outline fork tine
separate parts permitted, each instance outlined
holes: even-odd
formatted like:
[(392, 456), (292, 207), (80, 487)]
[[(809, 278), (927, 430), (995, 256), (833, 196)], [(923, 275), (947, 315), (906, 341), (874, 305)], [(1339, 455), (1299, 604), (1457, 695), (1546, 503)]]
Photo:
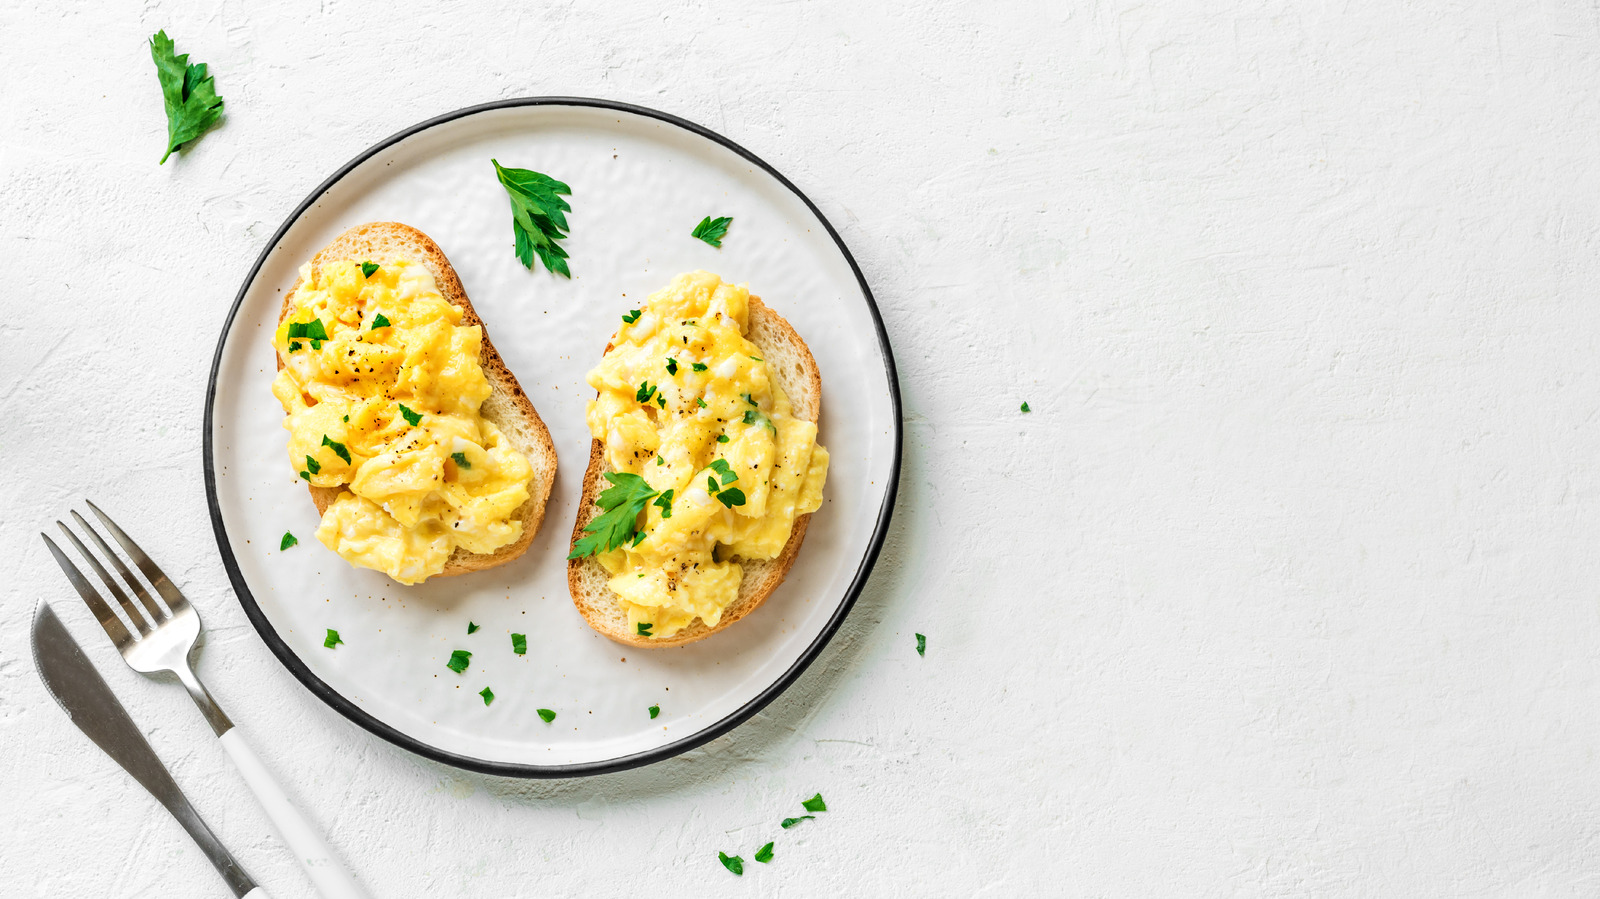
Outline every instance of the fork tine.
[[(149, 614), (150, 621), (158, 626), (168, 615), (159, 605), (123, 562), (122, 558), (108, 545), (94, 528), (74, 509), (71, 514), (85, 533), (94, 541), (138, 597)], [(127, 607), (128, 601), (116, 588), (113, 581), (91, 556), (91, 562), (112, 590), (114, 595)], [(79, 550), (89, 557), (82, 544), (78, 544)], [(78, 542), (69, 530), (68, 535)]]
[[(162, 618), (159, 614), (152, 614), (148, 620), (142, 615), (127, 594), (122, 591), (97, 558), (85, 546), (71, 530), (58, 520), (58, 526), (101, 579), (141, 637), (147, 635), (154, 625), (158, 625)], [(119, 569), (123, 568), (119, 560), (112, 556)], [(124, 578), (129, 575), (123, 570)]]
[(86, 503), (107, 528), (118, 543), (129, 555), (174, 612), (188, 605), (188, 601), (158, 566), (122, 529), (91, 501), (85, 499)]
[(133, 642), (132, 636), (89, 582), (65, 555), (48, 535), (41, 533), (41, 536), (59, 565), (113, 642), (119, 650)]

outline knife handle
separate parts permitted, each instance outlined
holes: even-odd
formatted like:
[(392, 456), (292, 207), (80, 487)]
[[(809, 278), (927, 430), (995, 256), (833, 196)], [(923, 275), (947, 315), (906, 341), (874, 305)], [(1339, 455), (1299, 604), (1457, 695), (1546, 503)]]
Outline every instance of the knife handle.
[[(283, 789), (244, 739), (238, 728), (234, 727), (223, 733), (219, 740), (263, 808), (294, 855), (300, 862), (323, 899), (369, 899), (319, 834), (291, 803)], [(246, 899), (257, 899), (253, 892)]]

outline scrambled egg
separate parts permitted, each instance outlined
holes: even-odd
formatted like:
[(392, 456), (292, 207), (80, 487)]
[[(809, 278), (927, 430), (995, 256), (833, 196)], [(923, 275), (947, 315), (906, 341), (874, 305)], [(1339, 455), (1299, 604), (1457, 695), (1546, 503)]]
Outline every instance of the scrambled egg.
[(738, 593), (743, 571), (737, 559), (774, 559), (787, 543), (796, 517), (819, 509), (829, 455), (816, 441), (816, 424), (792, 416), (789, 399), (771, 377), (760, 350), (746, 338), (749, 291), (703, 271), (680, 275), (667, 287), (651, 295), (645, 309), (631, 312), (612, 340), (612, 348), (587, 378), (599, 396), (588, 404), (587, 419), (592, 436), (603, 443), (606, 460), (617, 471), (640, 475), (668, 501), (647, 505), (638, 543), (597, 554), (628, 617), (630, 633), (659, 637), (673, 635), (697, 619), (714, 627)]
[(345, 488), (325, 511), (316, 537), (353, 565), (382, 571), (401, 583), (414, 584), (440, 572), (455, 548), (486, 554), (519, 538), (523, 523), (510, 517), (528, 497), (532, 466), (478, 410), (492, 390), (479, 364), (482, 328), (461, 325), (462, 309), (445, 301), (426, 266), (403, 259), (380, 266), (347, 262), (326, 266), (319, 275), (303, 265), (292, 312), (281, 321), (272, 341), (284, 363), (271, 388), (285, 411), (289, 458), (294, 470), (315, 487)]

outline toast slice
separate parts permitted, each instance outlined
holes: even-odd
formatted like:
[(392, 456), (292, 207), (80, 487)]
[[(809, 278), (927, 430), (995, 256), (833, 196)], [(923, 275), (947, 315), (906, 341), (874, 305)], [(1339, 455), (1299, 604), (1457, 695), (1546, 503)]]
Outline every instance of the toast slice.
[[(498, 428), (517, 450), (526, 456), (534, 473), (527, 500), (513, 513), (524, 524), (520, 538), (490, 554), (472, 553), (457, 547), (437, 577), (457, 575), (491, 568), (514, 560), (528, 548), (541, 525), (557, 466), (555, 448), (545, 424), (490, 340), (489, 333), (466, 294), (459, 278), (440, 247), (424, 233), (403, 223), (375, 222), (352, 227), (334, 239), (310, 260), (315, 273), (325, 265), (345, 261), (385, 263), (402, 258), (419, 262), (430, 271), (444, 300), (463, 309), (462, 325), (483, 328), (480, 363), (492, 390), (479, 413)], [(345, 488), (308, 487), (319, 514), (323, 513)], [(292, 312), (295, 287), (286, 292), (279, 321)], [(281, 371), (284, 361), (280, 356), (276, 363)]]
[[(811, 513), (796, 516), (789, 539), (779, 554), (771, 560), (739, 560), (744, 573), (736, 599), (726, 607), (718, 624), (711, 628), (699, 619), (670, 637), (646, 638), (629, 632), (627, 616), (608, 584), (610, 573), (592, 556), (568, 561), (568, 589), (578, 610), (595, 630), (618, 643), (644, 648), (670, 647), (697, 641), (725, 629), (759, 607), (783, 581), (794, 562), (804, 538)], [(790, 399), (793, 416), (815, 423), (819, 420), (821, 405), (821, 374), (807, 345), (787, 321), (753, 295), (749, 297), (747, 338), (761, 350), (771, 377)], [(583, 536), (583, 528), (601, 512), (595, 503), (599, 493), (609, 485), (602, 475), (613, 470), (606, 460), (602, 442), (593, 439), (579, 510), (572, 537), (573, 545)]]

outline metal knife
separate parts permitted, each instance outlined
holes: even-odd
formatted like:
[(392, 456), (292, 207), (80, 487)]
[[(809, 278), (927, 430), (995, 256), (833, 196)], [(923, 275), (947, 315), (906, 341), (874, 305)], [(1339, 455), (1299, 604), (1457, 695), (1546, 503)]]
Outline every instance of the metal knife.
[(267, 899), (267, 894), (248, 875), (203, 822), (125, 710), (46, 602), (38, 603), (31, 637), (36, 667), (48, 690), (78, 728), (139, 782), (175, 817), (217, 869), (236, 897)]

